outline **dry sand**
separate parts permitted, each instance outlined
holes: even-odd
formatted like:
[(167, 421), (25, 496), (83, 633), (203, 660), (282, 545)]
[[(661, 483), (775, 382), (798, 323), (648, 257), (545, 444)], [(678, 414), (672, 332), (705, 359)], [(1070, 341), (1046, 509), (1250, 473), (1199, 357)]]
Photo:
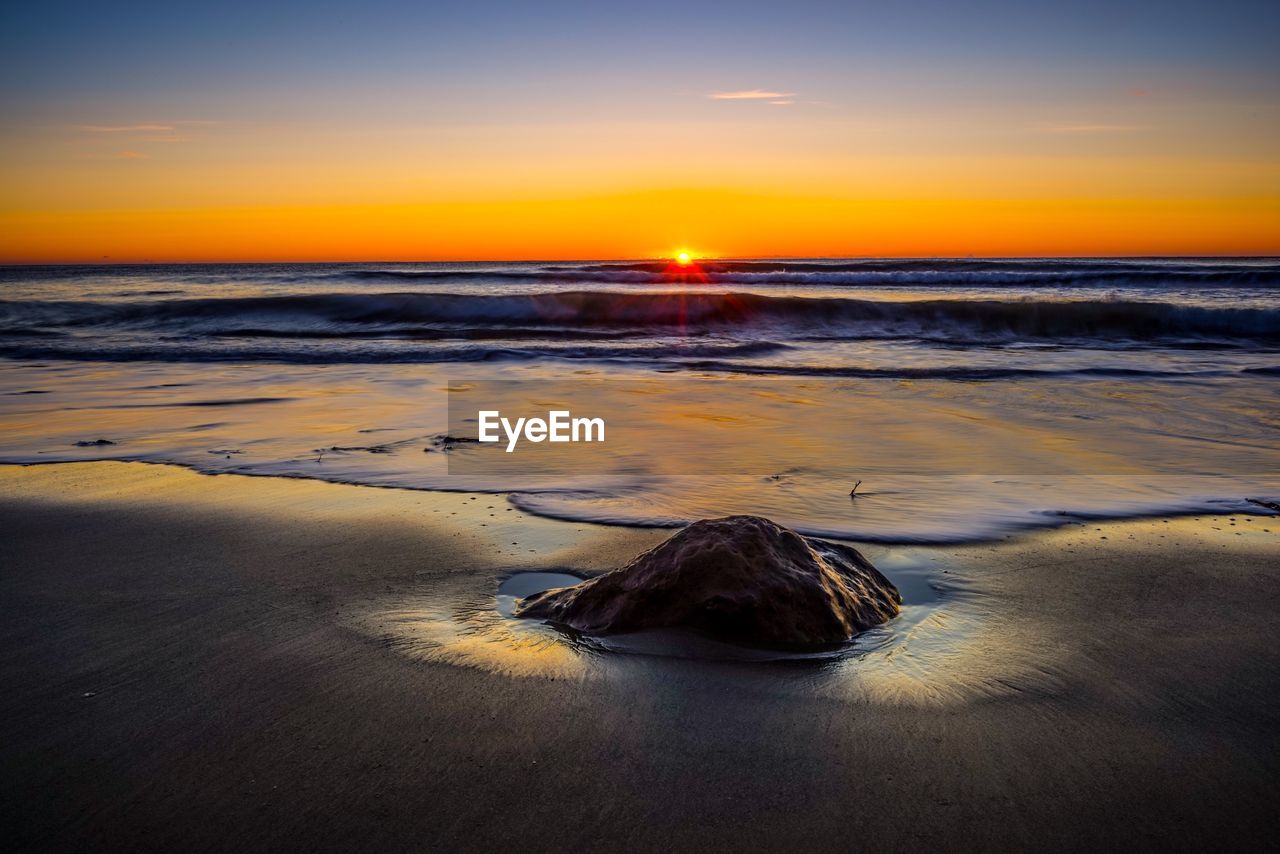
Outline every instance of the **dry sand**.
[[(510, 642), (488, 609), (498, 576), (514, 569), (612, 567), (664, 537), (663, 533), (551, 522), (510, 510), (500, 497), (421, 493), (236, 476), (207, 477), (160, 465), (94, 463), (0, 469), (2, 812), (6, 838), (20, 849), (95, 850), (788, 850), (1211, 850), (1259, 848), (1274, 835), (1280, 773), (1280, 518), (1240, 516), (1082, 525), (992, 545), (910, 551), (911, 560), (928, 562), (951, 592), (885, 649), (836, 666), (718, 663), (645, 656), (582, 656), (563, 644)], [(883, 569), (906, 552), (866, 550)]]

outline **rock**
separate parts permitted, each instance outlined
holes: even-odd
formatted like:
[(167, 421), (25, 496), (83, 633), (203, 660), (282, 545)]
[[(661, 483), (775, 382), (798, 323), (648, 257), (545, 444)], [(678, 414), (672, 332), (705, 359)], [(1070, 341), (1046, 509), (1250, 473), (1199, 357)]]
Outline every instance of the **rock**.
[(772, 647), (797, 648), (838, 644), (899, 614), (901, 597), (896, 588), (853, 547), (807, 538), (759, 516), (734, 516), (696, 522), (630, 562), (626, 567), (571, 587), (547, 590), (521, 600), (514, 612), (517, 617), (544, 620), (589, 634), (602, 635), (672, 627), (689, 628), (735, 642)]
[(74, 446), (81, 447), (111, 446), (117, 444), (113, 441), (104, 439), (98, 439), (96, 440), (84, 440), (76, 442)]

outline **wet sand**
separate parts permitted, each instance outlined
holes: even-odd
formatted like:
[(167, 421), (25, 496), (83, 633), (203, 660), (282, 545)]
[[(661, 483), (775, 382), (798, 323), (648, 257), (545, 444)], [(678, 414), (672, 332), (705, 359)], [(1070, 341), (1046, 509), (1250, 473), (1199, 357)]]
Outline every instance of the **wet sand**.
[[(501, 576), (523, 569), (608, 569), (663, 538), (665, 533), (552, 522), (511, 510), (501, 497), (409, 492), (275, 479), (200, 475), (169, 467), (120, 462), (0, 468), (0, 541), (2, 814), (6, 837), (21, 849), (624, 850), (1161, 850), (1256, 848), (1273, 835), (1280, 779), (1280, 518), (1238, 516), (1079, 525), (997, 544), (910, 551), (907, 559), (930, 566), (945, 594), (920, 623), (882, 650), (837, 666), (721, 663), (645, 656), (581, 657), (562, 645), (509, 643), (483, 611)], [(434, 604), (445, 609), (422, 626), (402, 616)], [(867, 550), (882, 569), (905, 552)], [(452, 637), (431, 634), (456, 615)]]

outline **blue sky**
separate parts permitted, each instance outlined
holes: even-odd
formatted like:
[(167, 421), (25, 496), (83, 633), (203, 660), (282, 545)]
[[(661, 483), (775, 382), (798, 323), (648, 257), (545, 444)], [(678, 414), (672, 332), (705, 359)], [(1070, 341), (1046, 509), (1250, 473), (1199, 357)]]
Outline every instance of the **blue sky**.
[(669, 107), (672, 92), (761, 87), (830, 99), (852, 90), (901, 91), (904, 97), (947, 96), (1014, 95), (1023, 87), (1042, 85), (1044, 98), (1107, 78), (1192, 78), (1254, 97), (1280, 88), (1280, 4), (1259, 2), (1021, 3), (577, 3), (321, 3), (76, 3), (6, 4), (3, 52), (4, 102), (13, 114), (46, 114), (62, 106), (86, 109), (96, 102), (174, 107), (180, 98), (219, 113), (284, 106), (270, 101), (293, 91), (299, 105), (355, 107), (382, 86), (398, 95), (421, 85), (428, 93), (484, 95), (488, 108), (519, 110), (520, 97), (555, 95), (570, 104), (596, 105), (609, 94), (642, 110), (653, 96)]

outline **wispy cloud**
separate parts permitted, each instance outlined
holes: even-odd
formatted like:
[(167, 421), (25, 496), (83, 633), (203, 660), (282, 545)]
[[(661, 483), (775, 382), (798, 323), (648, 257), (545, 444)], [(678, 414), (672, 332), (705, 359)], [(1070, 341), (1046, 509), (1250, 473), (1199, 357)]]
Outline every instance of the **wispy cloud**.
[(1146, 129), (1145, 125), (1125, 124), (1115, 124), (1095, 122), (1042, 122), (1033, 125), (1033, 129), (1041, 133), (1064, 134), (1103, 134), (1135, 132)]
[(716, 100), (761, 100), (780, 105), (794, 103), (790, 99), (794, 98), (797, 93), (755, 89), (750, 90), (728, 91), (710, 93), (707, 97)]
[(105, 139), (125, 139), (142, 142), (175, 142), (187, 139), (182, 134), (199, 128), (217, 125), (221, 122), (205, 120), (171, 120), (169, 121), (148, 121), (123, 124), (88, 124), (72, 125), (71, 129), (83, 135)]
[(78, 129), (86, 132), (98, 134), (119, 134), (162, 133), (171, 133), (177, 130), (176, 124), (142, 123), (127, 125), (78, 125)]
[[(220, 124), (216, 120), (183, 120), (149, 121), (113, 124), (78, 124), (66, 126), (73, 134), (76, 144), (89, 147), (88, 157), (128, 160), (148, 159), (152, 156), (147, 147), (153, 144), (169, 144), (190, 142), (200, 128)], [(116, 146), (128, 146), (109, 153), (109, 149)]]

